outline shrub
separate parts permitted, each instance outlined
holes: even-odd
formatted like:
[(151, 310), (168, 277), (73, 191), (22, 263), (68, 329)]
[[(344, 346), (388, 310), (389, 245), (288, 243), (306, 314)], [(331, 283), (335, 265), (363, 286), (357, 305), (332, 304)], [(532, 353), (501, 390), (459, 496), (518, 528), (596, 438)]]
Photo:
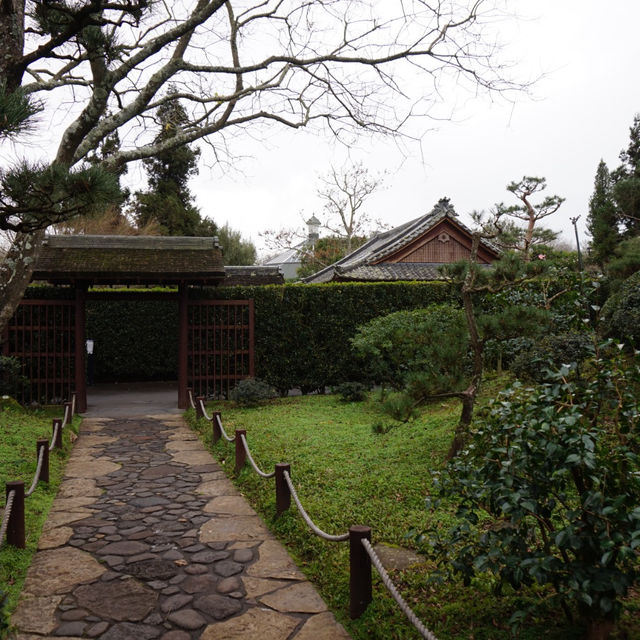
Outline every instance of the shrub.
[[(606, 638), (621, 609), (621, 600), (638, 579), (640, 569), (637, 555), (640, 542), (640, 462), (637, 434), (640, 427), (640, 355), (628, 360), (618, 352), (604, 356), (601, 350), (580, 377), (573, 368), (564, 367), (547, 383), (529, 389), (517, 384), (503, 393), (476, 423), (472, 444), (451, 462), (436, 482), (435, 505), (443, 498), (457, 503), (457, 522), (446, 534), (433, 530), (419, 539), (435, 552), (443, 573), (460, 574), (467, 585), (476, 574), (491, 573), (499, 584), (509, 584), (515, 589), (535, 583), (548, 586), (568, 614), (574, 606), (588, 627), (587, 638)], [(522, 619), (523, 612), (517, 613), (512, 620)]]
[(0, 396), (8, 396), (17, 397), (21, 394), (21, 390), (28, 384), (28, 380), (22, 373), (22, 366), (20, 362), (17, 358), (4, 356), (0, 356)]
[(389, 385), (397, 389), (403, 388), (411, 375), (426, 371), (431, 377), (448, 378), (447, 387), (457, 386), (464, 367), (464, 358), (460, 355), (466, 353), (468, 338), (462, 311), (449, 305), (433, 305), (425, 309), (396, 312), (373, 320), (361, 327), (351, 341), (367, 373), (374, 382)]
[(579, 364), (592, 353), (592, 343), (589, 335), (585, 334), (571, 333), (570, 334), (550, 335), (535, 343), (528, 349), (520, 352), (514, 359), (510, 368), (517, 377), (542, 383), (546, 378), (548, 369), (559, 369), (562, 365)]
[(608, 299), (602, 310), (602, 332), (607, 337), (612, 337), (625, 342), (629, 342), (637, 348), (640, 348), (640, 270), (624, 281), (619, 291)]
[(346, 382), (339, 385), (333, 389), (333, 392), (340, 395), (342, 400), (346, 402), (357, 402), (362, 401), (366, 398), (368, 387), (362, 383), (358, 382)]
[(273, 398), (276, 394), (272, 387), (265, 382), (255, 378), (249, 378), (239, 382), (230, 392), (230, 398), (242, 406), (247, 407), (253, 407), (258, 406)]

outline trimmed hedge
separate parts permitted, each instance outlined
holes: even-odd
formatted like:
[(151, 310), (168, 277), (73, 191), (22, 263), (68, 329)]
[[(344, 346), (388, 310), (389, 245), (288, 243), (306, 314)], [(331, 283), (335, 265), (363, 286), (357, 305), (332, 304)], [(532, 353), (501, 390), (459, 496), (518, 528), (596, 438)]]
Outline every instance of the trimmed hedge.
[[(351, 348), (350, 339), (355, 335), (357, 328), (375, 317), (396, 311), (422, 308), (435, 303), (451, 302), (455, 299), (449, 284), (442, 282), (401, 282), (397, 283), (334, 283), (318, 285), (292, 284), (266, 286), (192, 289), (191, 298), (228, 299), (253, 299), (255, 306), (255, 375), (283, 393), (294, 387), (308, 392), (350, 381), (361, 381), (364, 376)], [(177, 302), (133, 299), (122, 301), (87, 300), (87, 337), (95, 340), (95, 381), (105, 381), (177, 379), (177, 349), (178, 327)], [(73, 290), (48, 287), (29, 288), (29, 298), (73, 297)], [(138, 298), (145, 293), (130, 291), (126, 294)]]
[(255, 317), (256, 376), (266, 381), (282, 393), (297, 387), (306, 393), (348, 381), (361, 381), (363, 374), (349, 342), (359, 326), (376, 317), (396, 311), (420, 308), (436, 303), (452, 302), (451, 286), (443, 282), (396, 282), (391, 283), (336, 283), (308, 285), (300, 284), (273, 285), (262, 287), (238, 287), (201, 291), (199, 296), (223, 299), (255, 299)]

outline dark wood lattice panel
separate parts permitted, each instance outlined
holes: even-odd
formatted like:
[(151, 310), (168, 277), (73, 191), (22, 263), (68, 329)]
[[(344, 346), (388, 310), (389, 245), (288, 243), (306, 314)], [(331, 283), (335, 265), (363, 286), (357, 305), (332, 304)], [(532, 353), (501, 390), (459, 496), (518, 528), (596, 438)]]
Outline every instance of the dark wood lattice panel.
[(207, 300), (205, 301), (189, 301), (188, 313), (187, 381), (196, 396), (228, 398), (230, 391), (240, 380), (254, 376), (254, 309), (252, 300)]
[(6, 329), (3, 345), (3, 354), (17, 358), (22, 363), (22, 372), (29, 382), (26, 386), (16, 388), (17, 399), (24, 404), (35, 402), (41, 404), (59, 404), (71, 397), (75, 378), (75, 302), (60, 300), (23, 300)]

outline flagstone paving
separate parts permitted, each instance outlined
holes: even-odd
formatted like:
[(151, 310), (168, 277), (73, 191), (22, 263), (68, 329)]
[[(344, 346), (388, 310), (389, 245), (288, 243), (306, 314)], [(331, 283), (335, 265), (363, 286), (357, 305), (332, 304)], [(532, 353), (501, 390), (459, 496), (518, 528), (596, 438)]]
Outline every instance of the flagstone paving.
[(18, 608), (12, 618), (16, 640), (98, 638), (106, 640), (250, 640), (349, 640), (348, 635), (288, 555), (179, 416), (167, 415), (128, 419), (85, 419), (26, 580)]

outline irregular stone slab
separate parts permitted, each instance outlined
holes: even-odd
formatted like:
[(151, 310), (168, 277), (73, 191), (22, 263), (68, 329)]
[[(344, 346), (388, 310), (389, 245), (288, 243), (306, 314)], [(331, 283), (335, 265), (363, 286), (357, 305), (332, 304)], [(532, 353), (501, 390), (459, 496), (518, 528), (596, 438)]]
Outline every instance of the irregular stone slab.
[(193, 630), (200, 628), (206, 623), (206, 620), (198, 613), (192, 609), (183, 609), (168, 615), (168, 620), (174, 624), (184, 629)]
[(118, 581), (102, 582), (91, 585), (85, 585), (78, 588), (73, 592), (78, 606), (82, 607), (103, 618), (111, 618), (120, 622), (138, 622), (144, 619), (154, 608), (158, 598), (158, 594), (138, 581), (132, 578)]
[(55, 629), (57, 622), (55, 613), (57, 608), (63, 598), (62, 594), (57, 596), (29, 597), (21, 598), (17, 608), (11, 619), (12, 624), (24, 632), (31, 632), (41, 634), (49, 634)]
[(89, 434), (81, 433), (79, 438), (75, 446), (76, 450), (78, 446), (87, 447), (93, 447), (98, 446), (117, 441), (119, 439), (113, 436), (103, 435)]
[(258, 516), (238, 516), (230, 518), (215, 518), (204, 523), (199, 530), (199, 540), (204, 543), (240, 540), (264, 540), (270, 537), (270, 534)]
[(93, 558), (90, 554), (72, 547), (40, 551), (35, 554), (23, 588), (24, 593), (40, 596), (68, 593), (76, 585), (92, 582), (108, 570)]
[(203, 446), (199, 440), (181, 440), (173, 440), (167, 443), (165, 447), (166, 451), (176, 451), (197, 450), (201, 450)]
[(160, 464), (162, 465), (151, 466), (140, 473), (140, 479), (147, 480), (151, 480), (163, 478), (169, 476), (179, 475), (184, 472), (184, 469), (175, 465), (167, 464)]
[(304, 580), (303, 574), (299, 571), (282, 545), (278, 542), (271, 539), (266, 539), (260, 546), (258, 550), (259, 554), (259, 559), (247, 569), (247, 574), (251, 577), (285, 579)]
[(111, 627), (107, 632), (100, 636), (100, 640), (152, 640), (159, 637), (162, 632), (155, 627), (148, 625), (140, 624), (136, 624), (128, 622), (121, 622)]
[(96, 458), (91, 461), (80, 461), (70, 460), (65, 469), (65, 473), (66, 477), (75, 478), (94, 478), (111, 473), (120, 469), (120, 465), (113, 462), (105, 458)]
[(292, 584), (288, 581), (276, 580), (272, 579), (245, 577), (242, 580), (246, 593), (248, 599), (255, 601), (255, 598)]
[(79, 521), (91, 516), (95, 513), (95, 510), (91, 510), (85, 507), (80, 507), (74, 511), (68, 512), (50, 512), (46, 521), (43, 527), (44, 530), (52, 529), (68, 523)]
[(131, 556), (145, 552), (149, 550), (149, 545), (143, 543), (138, 541), (123, 541), (119, 542), (114, 542), (103, 547), (97, 552), (101, 555), (108, 555)]
[(242, 604), (237, 600), (233, 598), (212, 594), (202, 596), (195, 600), (194, 607), (209, 616), (219, 620), (225, 619), (239, 612), (242, 608)]
[(70, 511), (96, 503), (96, 497), (79, 496), (77, 497), (71, 497), (65, 498), (61, 497), (57, 497), (54, 501), (51, 508), (51, 512), (62, 511)]
[(204, 450), (200, 446), (200, 450), (181, 451), (175, 452), (170, 452), (174, 461), (192, 466), (211, 463), (212, 459), (211, 454)]
[(155, 557), (152, 559), (144, 560), (127, 564), (124, 571), (136, 577), (147, 580), (165, 580), (173, 577), (178, 573), (178, 569), (174, 562), (168, 559), (160, 559)]
[(373, 546), (382, 563), (383, 567), (387, 570), (404, 570), (412, 566), (425, 563), (425, 558), (410, 550), (402, 548), (394, 547), (379, 543)]
[(281, 589), (261, 597), (260, 602), (278, 611), (290, 613), (319, 613), (327, 611), (327, 607), (314, 588), (309, 582), (305, 581)]
[(201, 640), (244, 640), (248, 638), (257, 637), (261, 640), (286, 640), (298, 623), (297, 619), (286, 615), (260, 608), (250, 609), (244, 614), (223, 622), (208, 625), (201, 635)]
[(298, 640), (350, 640), (350, 636), (341, 625), (336, 622), (333, 614), (327, 612), (310, 617), (295, 637)]
[(205, 513), (211, 512), (216, 513), (232, 515), (257, 515), (242, 496), (228, 495), (222, 495), (214, 498), (207, 503), (203, 509)]
[(38, 549), (52, 549), (66, 544), (73, 534), (73, 528), (62, 526), (53, 529), (45, 530), (41, 536), (38, 543)]
[(164, 613), (169, 613), (177, 610), (188, 604), (194, 599), (192, 595), (181, 594), (179, 593), (175, 595), (170, 597), (161, 604), (161, 611)]
[(220, 478), (220, 479), (202, 483), (196, 488), (195, 493), (211, 497), (227, 495), (228, 496), (239, 495), (238, 491), (232, 483), (226, 478)]
[(58, 491), (57, 498), (68, 498), (80, 496), (91, 497), (95, 497), (100, 496), (103, 492), (102, 488), (97, 487), (94, 478), (73, 478), (63, 480)]

